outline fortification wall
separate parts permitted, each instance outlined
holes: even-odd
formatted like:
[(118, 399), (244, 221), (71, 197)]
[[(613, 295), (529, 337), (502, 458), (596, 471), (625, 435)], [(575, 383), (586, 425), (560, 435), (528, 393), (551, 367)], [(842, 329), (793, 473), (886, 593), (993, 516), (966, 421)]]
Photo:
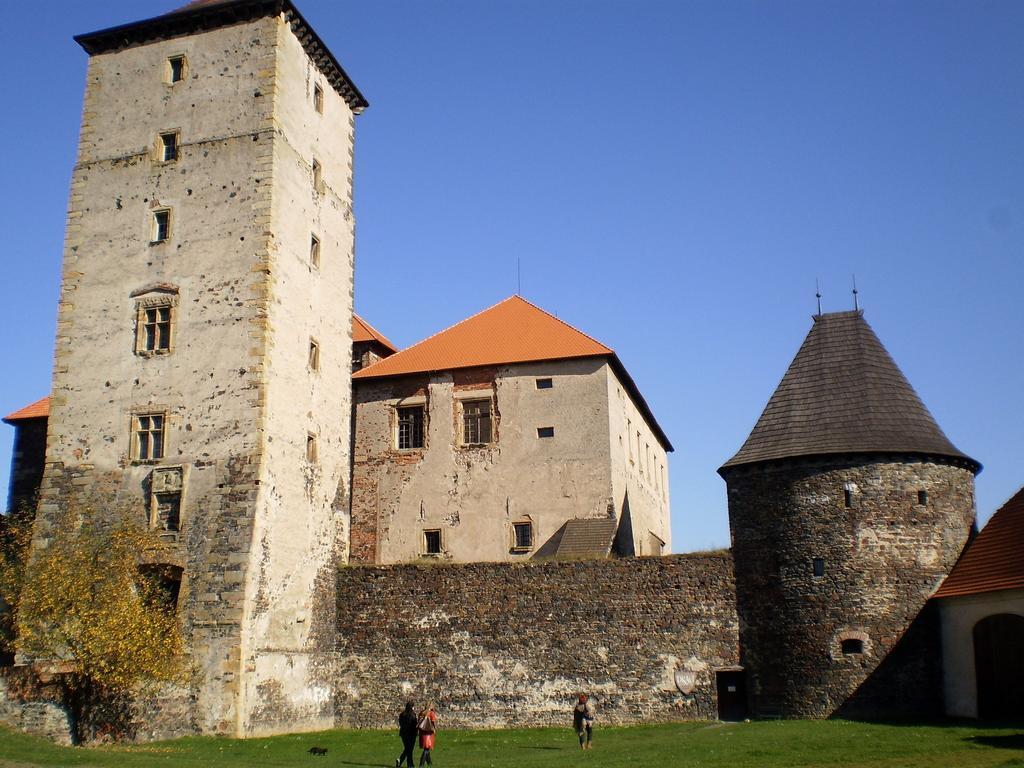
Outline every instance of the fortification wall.
[[(446, 727), (484, 727), (566, 725), (575, 694), (588, 691), (596, 700), (601, 723), (625, 723), (716, 718), (715, 669), (738, 664), (738, 631), (731, 555), (723, 552), (634, 559), (440, 565), (343, 566), (338, 576), (338, 619), (335, 700), (338, 727), (392, 727), (404, 700), (433, 701)], [(676, 688), (675, 672), (686, 669), (696, 672), (696, 685), (689, 696)]]

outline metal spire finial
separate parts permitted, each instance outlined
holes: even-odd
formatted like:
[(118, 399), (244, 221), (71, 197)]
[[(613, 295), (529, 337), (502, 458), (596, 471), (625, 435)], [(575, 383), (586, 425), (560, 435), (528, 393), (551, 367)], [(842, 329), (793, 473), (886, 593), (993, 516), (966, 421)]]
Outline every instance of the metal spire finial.
[(821, 301), (822, 295), (820, 292), (820, 286), (818, 278), (816, 278), (816, 289), (817, 309), (817, 313), (819, 317), (822, 313), (821, 306)]
[(852, 291), (854, 299), (855, 311), (859, 311), (859, 306), (858, 291), (856, 283), (856, 278), (855, 273), (852, 277), (852, 281), (853, 285)]

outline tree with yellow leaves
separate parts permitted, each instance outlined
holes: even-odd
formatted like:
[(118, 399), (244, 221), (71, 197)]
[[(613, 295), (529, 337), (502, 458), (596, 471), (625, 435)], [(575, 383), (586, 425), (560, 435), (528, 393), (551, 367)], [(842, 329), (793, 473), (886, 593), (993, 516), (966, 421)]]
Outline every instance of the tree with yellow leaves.
[(21, 554), (20, 592), (13, 603), (18, 652), (31, 659), (57, 663), (65, 672), (59, 677), (79, 741), (83, 739), (83, 709), (106, 698), (151, 692), (165, 682), (184, 682), (183, 643), (176, 608), (178, 583), (168, 577), (167, 566), (157, 567), (142, 564), (162, 561), (161, 543), (151, 532), (123, 521), (128, 518), (115, 515), (115, 522), (103, 521), (87, 509), (83, 514), (69, 514), (49, 529), (58, 533)]

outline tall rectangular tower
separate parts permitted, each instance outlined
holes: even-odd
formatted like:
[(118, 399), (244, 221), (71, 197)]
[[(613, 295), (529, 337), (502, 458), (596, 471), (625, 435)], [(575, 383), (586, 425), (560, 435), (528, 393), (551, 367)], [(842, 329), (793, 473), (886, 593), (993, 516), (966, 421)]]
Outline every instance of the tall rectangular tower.
[(198, 0), (170, 14), (75, 38), (90, 55), (79, 149), (71, 183), (46, 461), (36, 540), (61, 535), (53, 524), (64, 509), (117, 508), (156, 528), (177, 553), (167, 565), (181, 577), (178, 609), (197, 671), (192, 686), (195, 731), (241, 735), (330, 727), (334, 709), (326, 665), (334, 624), (334, 568), (345, 525), (350, 459), (350, 378), (354, 237), (352, 194), (354, 117), (367, 103), (290, 0)]

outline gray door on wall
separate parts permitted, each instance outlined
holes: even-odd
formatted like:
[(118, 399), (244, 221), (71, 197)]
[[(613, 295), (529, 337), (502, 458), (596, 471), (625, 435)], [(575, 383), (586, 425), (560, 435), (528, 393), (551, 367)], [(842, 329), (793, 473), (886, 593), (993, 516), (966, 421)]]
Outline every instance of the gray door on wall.
[(977, 688), (978, 717), (983, 719), (1006, 721), (1024, 721), (1024, 617), (1013, 614), (997, 614), (981, 619), (973, 629)]

